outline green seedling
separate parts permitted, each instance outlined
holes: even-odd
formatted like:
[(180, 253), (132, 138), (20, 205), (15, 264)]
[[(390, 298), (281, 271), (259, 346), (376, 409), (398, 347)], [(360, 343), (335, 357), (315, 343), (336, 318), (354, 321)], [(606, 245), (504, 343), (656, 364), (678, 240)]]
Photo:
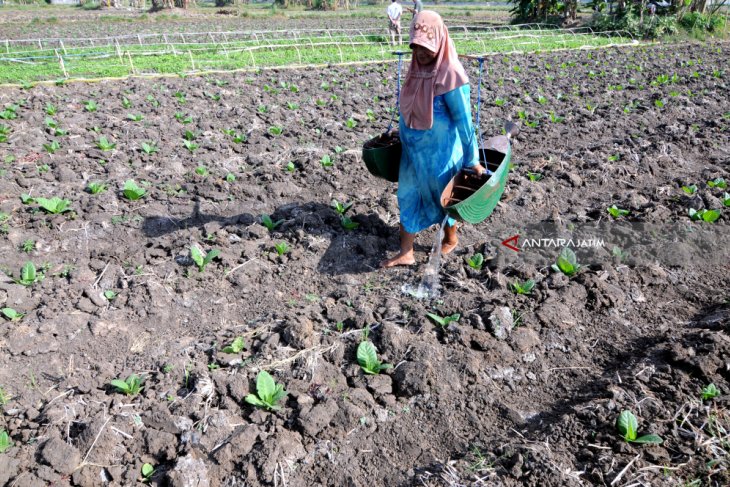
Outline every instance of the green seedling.
[(110, 385), (115, 388), (115, 390), (129, 396), (134, 396), (138, 394), (143, 388), (143, 384), (142, 386), (144, 380), (135, 374), (131, 374), (133, 375), (128, 376), (125, 380), (115, 379), (110, 382)]
[(142, 480), (144, 483), (148, 483), (155, 472), (155, 468), (152, 465), (148, 463), (144, 463), (142, 467), (141, 468)]
[(183, 144), (187, 150), (191, 153), (192, 153), (199, 148), (198, 144), (192, 141), (184, 139)]
[(578, 272), (581, 267), (577, 262), (576, 256), (573, 250), (568, 247), (564, 247), (558, 257), (556, 263), (552, 265), (553, 270), (561, 272), (568, 277), (572, 277)]
[(722, 199), (723, 205), (727, 207), (730, 207), (730, 194), (728, 193), (724, 193)]
[(495, 97), (494, 104), (498, 107), (503, 107), (506, 102), (506, 100), (498, 97), (496, 99)]
[(227, 129), (223, 128), (225, 129), (221, 129), (224, 134), (229, 136), (233, 136), (235, 133), (235, 129)]
[(381, 371), (389, 369), (393, 367), (391, 364), (383, 363), (378, 359), (375, 346), (369, 341), (362, 341), (359, 345), (357, 351), (357, 360), (362, 369), (366, 374), (375, 375), (379, 374)]
[(327, 168), (328, 167), (332, 167), (334, 163), (330, 155), (326, 154), (321, 158), (320, 162), (322, 166), (323, 167)]
[(115, 299), (117, 296), (119, 294), (112, 290), (105, 290), (103, 293), (104, 297), (109, 301), (111, 301)]
[(193, 131), (187, 130), (186, 130), (183, 135), (183, 139), (186, 140), (191, 141), (195, 140), (196, 136), (196, 135)]
[(7, 405), (11, 398), (9, 394), (5, 391), (3, 387), (0, 386), (0, 408), (5, 407), (3, 406)]
[(533, 289), (535, 285), (535, 280), (529, 279), (523, 282), (516, 281), (510, 284), (511, 289), (517, 294), (522, 295), (529, 295)]
[(718, 220), (721, 214), (721, 210), (717, 209), (711, 210), (705, 209), (697, 210), (691, 207), (688, 212), (690, 217), (693, 221), (703, 221), (709, 223), (713, 223)]
[(32, 197), (28, 194), (22, 193), (20, 197), (23, 204), (28, 204), (26, 205), (34, 204), (36, 199)]
[(23, 318), (24, 314), (18, 312), (12, 308), (7, 307), (0, 310), (5, 318), (6, 318), (11, 321), (18, 321)]
[(655, 106), (659, 109), (665, 108), (664, 107), (666, 103), (665, 102), (665, 101), (658, 99), (654, 101)]
[(282, 256), (283, 255), (289, 251), (289, 247), (287, 243), (285, 242), (281, 242), (279, 243), (274, 245), (275, 251), (277, 252), (278, 256)]
[(59, 198), (60, 197), (53, 197), (49, 199), (39, 197), (34, 199), (34, 203), (38, 204), (42, 209), (51, 214), (60, 214), (71, 210), (70, 205), (71, 201)]
[(348, 129), (353, 129), (357, 126), (357, 122), (351, 117), (346, 120), (345, 124)]
[(210, 251), (204, 255), (202, 250), (195, 245), (190, 246), (190, 252), (192, 260), (194, 261), (198, 268), (199, 272), (203, 272), (206, 266), (215, 258), (220, 255), (220, 250), (215, 249)]
[(348, 217), (343, 215), (342, 217), (341, 215), (341, 225), (344, 229), (349, 231), (354, 230), (358, 228), (360, 224), (358, 222), (354, 222), (351, 218)]
[(48, 172), (49, 170), (50, 172), (50, 166), (46, 164), (44, 164), (40, 166), (39, 165), (37, 169), (40, 174), (43, 174)]
[(547, 103), (547, 98), (541, 95), (538, 95), (537, 100), (539, 104), (543, 105)]
[(8, 126), (1, 124), (0, 125), (0, 143), (2, 143), (7, 142), (8, 138), (8, 136), (11, 132), (11, 128)]
[(295, 162), (289, 161), (286, 166), (285, 168), (289, 173), (293, 172), (297, 169), (294, 163)]
[(620, 154), (614, 154), (610, 156), (608, 156), (607, 160), (610, 162), (617, 162), (620, 158)]
[(142, 121), (144, 119), (143, 115), (139, 114), (131, 114), (131, 113), (127, 115), (127, 119), (131, 121), (138, 122)]
[(372, 123), (375, 122), (376, 118), (374, 111), (371, 109), (367, 109), (366, 111), (366, 115), (368, 122)]
[(105, 191), (107, 187), (106, 183), (102, 182), (90, 182), (87, 186), (87, 191), (91, 194), (98, 194)]
[(686, 186), (682, 186), (681, 188), (683, 192), (691, 196), (692, 195), (696, 194), (696, 193), (698, 189), (696, 185), (692, 184), (693, 185)]
[(43, 148), (50, 154), (54, 154), (61, 148), (60, 143), (55, 140), (48, 144), (43, 144)]
[(208, 169), (204, 166), (200, 165), (202, 166), (197, 166), (195, 169), (195, 174), (196, 174), (203, 177), (207, 177), (209, 174)]
[(265, 114), (269, 112), (269, 108), (265, 105), (261, 104), (263, 105), (259, 105), (257, 108), (258, 113), (263, 114)]
[(86, 102), (85, 101), (84, 106), (85, 110), (89, 112), (93, 112), (97, 111), (98, 106), (96, 102), (94, 100), (90, 100)]
[(353, 204), (352, 202), (344, 204), (335, 199), (333, 199), (331, 203), (332, 208), (335, 210), (338, 215), (343, 216), (347, 211)]
[(4, 453), (7, 450), (13, 445), (12, 441), (11, 441), (8, 433), (4, 430), (0, 430), (0, 453)]
[(427, 316), (444, 329), (449, 326), (452, 322), (455, 323), (460, 319), (460, 313), (454, 313), (454, 314), (442, 317), (442, 316), (432, 313), (426, 313)]
[(23, 265), (21, 269), (19, 278), (13, 280), (17, 283), (27, 287), (30, 286), (43, 279), (43, 273), (37, 271), (35, 265), (30, 260)]
[(287, 394), (282, 384), (277, 384), (272, 376), (263, 369), (257, 375), (256, 385), (257, 395), (249, 394), (244, 398), (246, 402), (255, 406), (263, 408), (267, 410), (279, 410), (280, 406), (278, 404)]
[(243, 351), (246, 347), (243, 337), (236, 337), (231, 343), (223, 348), (222, 352), (230, 354), (237, 354)]
[(482, 253), (476, 253), (466, 260), (469, 267), (477, 271), (481, 271), (484, 263), (484, 257)]
[(292, 102), (287, 102), (287, 104), (286, 105), (289, 110), (295, 110), (299, 109), (299, 104)]
[(130, 100), (128, 98), (124, 97), (123, 96), (121, 103), (122, 107), (126, 109), (127, 109), (131, 108), (132, 104)]
[(268, 133), (273, 136), (278, 136), (282, 134), (283, 132), (283, 128), (278, 126), (270, 126), (268, 129)]
[(532, 182), (536, 182), (541, 180), (544, 176), (540, 173), (527, 172), (527, 176), (530, 181)]
[(0, 112), (0, 119), (7, 120), (12, 120), (17, 118), (17, 110), (20, 105), (12, 104), (7, 106), (4, 110)]
[(232, 173), (228, 173), (225, 177), (225, 181), (229, 183), (232, 183), (236, 181), (236, 176)]
[(618, 208), (616, 205), (612, 205), (611, 207), (607, 208), (608, 213), (615, 219), (625, 216), (629, 215), (630, 211), (628, 210)]
[(625, 410), (617, 417), (616, 426), (619, 433), (624, 439), (625, 441), (640, 444), (663, 444), (663, 439), (657, 435), (653, 434), (645, 435), (638, 437), (638, 423), (634, 414), (631, 411)]
[(116, 147), (116, 143), (111, 143), (105, 136), (101, 136), (97, 142), (96, 140), (96, 146), (101, 150), (106, 152), (107, 151), (111, 151), (115, 149)]
[(44, 108), (45, 113), (50, 116), (52, 116), (56, 115), (57, 111), (57, 109), (54, 105), (49, 102), (47, 102)]
[(721, 395), (721, 391), (714, 383), (710, 383), (710, 384), (702, 389), (702, 395), (701, 393), (702, 400), (706, 401), (712, 399)]
[(178, 91), (173, 95), (177, 99), (180, 104), (185, 104), (186, 102), (186, 94), (182, 92)]
[(135, 181), (130, 179), (125, 182), (124, 186), (122, 191), (124, 196), (128, 199), (134, 201), (138, 200), (147, 194), (145, 189), (138, 186)]
[(727, 183), (724, 179), (724, 178), (719, 177), (711, 181), (707, 181), (707, 183), (708, 187), (712, 188), (727, 189)]
[(193, 119), (191, 115), (186, 115), (180, 112), (177, 112), (174, 116), (178, 122), (179, 122), (185, 125), (189, 124), (193, 122)]
[(335, 154), (339, 155), (340, 154), (345, 151), (344, 150), (341, 146), (335, 146), (334, 150)]
[(285, 221), (283, 219), (275, 221), (267, 214), (263, 214), (260, 216), (262, 224), (268, 229), (269, 232), (275, 231), (274, 230)]
[(145, 154), (150, 155), (155, 153), (159, 151), (159, 149), (156, 144), (156, 142), (152, 142), (148, 143), (144, 142), (141, 145), (141, 149)]
[(221, 94), (206, 93), (206, 96), (213, 101), (220, 101), (221, 97)]
[(35, 241), (31, 239), (26, 239), (21, 245), (21, 250), (26, 253), (29, 253), (36, 249), (35, 248), (36, 243)]

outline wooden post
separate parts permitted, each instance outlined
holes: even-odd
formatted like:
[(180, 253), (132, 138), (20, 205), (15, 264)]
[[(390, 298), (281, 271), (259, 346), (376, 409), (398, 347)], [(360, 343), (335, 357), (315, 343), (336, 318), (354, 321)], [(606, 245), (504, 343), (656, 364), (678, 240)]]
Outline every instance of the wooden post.
[(69, 77), (67, 72), (65, 66), (63, 59), (60, 55), (57, 49), (56, 48), (55, 53), (59, 61), (60, 66), (64, 76), (64, 78), (68, 78)]
[(64, 55), (67, 55), (67, 52), (65, 48), (64, 44), (62, 40), (59, 40), (61, 47), (63, 51)]
[(195, 67), (193, 56), (191, 50), (188, 50), (188, 52), (190, 59), (193, 72), (196, 68)]
[(137, 74), (135, 67), (133, 63), (131, 55), (129, 51), (126, 51), (127, 56), (129, 61), (132, 73), (133, 74)]
[(123, 62), (122, 54), (121, 49), (119, 45), (118, 41), (115, 37), (115, 46), (116, 52), (119, 58), (120, 62)]

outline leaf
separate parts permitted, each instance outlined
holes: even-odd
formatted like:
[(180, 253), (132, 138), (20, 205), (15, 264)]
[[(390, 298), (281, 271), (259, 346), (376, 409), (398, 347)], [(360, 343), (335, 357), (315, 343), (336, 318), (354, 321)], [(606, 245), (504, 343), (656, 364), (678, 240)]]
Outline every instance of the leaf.
[(10, 438), (7, 432), (3, 430), (3, 431), (0, 432), (0, 453), (3, 453), (12, 446), (12, 441), (11, 443)]
[(258, 397), (271, 406), (273, 404), (271, 400), (276, 392), (277, 388), (274, 378), (266, 371), (262, 369), (257, 376), (257, 381), (256, 386)]
[(378, 371), (379, 362), (378, 362), (376, 349), (372, 343), (368, 341), (362, 341), (358, 347), (357, 352), (357, 359), (359, 364), (367, 374), (376, 374)]
[(191, 257), (200, 270), (202, 270), (204, 266), (204, 257), (201, 250), (196, 245), (192, 245), (190, 248)]
[(231, 344), (223, 348), (221, 352), (235, 354), (240, 352), (245, 349), (245, 342), (243, 337), (236, 337)]
[(643, 436), (639, 437), (632, 441), (633, 443), (642, 444), (663, 444), (663, 439), (657, 435), (653, 434), (643, 435)]
[(16, 311), (16, 310), (12, 308), (7, 307), (0, 310), (5, 317), (12, 321), (15, 321), (20, 319), (25, 315), (22, 313), (20, 313)]
[(711, 223), (716, 221), (720, 216), (721, 214), (720, 210), (706, 210), (704, 211), (703, 211), (701, 216), (703, 221)]
[(154, 468), (151, 464), (147, 463), (144, 463), (141, 469), (142, 476), (146, 478), (147, 478), (151, 477), (154, 472)]
[(130, 179), (125, 182), (123, 189), (123, 195), (127, 198), (133, 201), (138, 200), (146, 194), (146, 190), (138, 186), (135, 181)]
[(427, 316), (433, 320), (438, 324), (443, 327), (444, 326), (446, 326), (447, 322), (446, 323), (445, 319), (438, 315), (431, 313), (427, 313)]
[(129, 394), (130, 388), (130, 387), (126, 382), (119, 379), (115, 379), (111, 381), (110, 380), (110, 385), (116, 388), (117, 390), (126, 394)]
[(246, 402), (255, 406), (262, 407), (267, 407), (268, 405), (259, 399), (256, 395), (252, 394), (248, 394), (245, 398), (245, 402)]
[(20, 280), (21, 284), (29, 285), (35, 282), (37, 278), (37, 275), (35, 266), (32, 261), (27, 261), (24, 265), (21, 270), (21, 276)]
[(556, 262), (558, 269), (562, 272), (567, 276), (572, 276), (578, 271), (580, 267), (577, 263), (576, 255), (573, 250), (566, 246), (561, 252)]
[(616, 425), (619, 432), (626, 441), (633, 441), (637, 438), (638, 423), (634, 414), (630, 411), (624, 410), (618, 417)]
[(220, 255), (220, 250), (216, 249), (214, 249), (207, 253), (203, 262), (203, 267), (204, 267), (208, 264), (215, 258)]

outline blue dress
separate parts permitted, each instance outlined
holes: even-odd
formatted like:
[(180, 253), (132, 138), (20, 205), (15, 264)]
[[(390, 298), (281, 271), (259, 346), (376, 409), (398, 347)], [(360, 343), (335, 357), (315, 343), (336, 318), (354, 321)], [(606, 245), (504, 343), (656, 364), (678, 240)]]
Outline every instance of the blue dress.
[[(469, 84), (466, 84), (447, 93), (434, 97), (433, 106), (433, 124), (430, 130), (418, 130), (407, 127), (401, 114), (399, 127), (403, 150), (400, 163), (399, 184), (397, 193), (400, 212), (400, 221), (406, 232), (416, 233), (434, 224), (440, 224), (446, 215), (440, 203), (441, 193), (455, 174), (464, 167), (472, 167), (478, 164), (478, 147), (472, 122)], [(451, 227), (456, 222), (450, 217), (448, 223)]]

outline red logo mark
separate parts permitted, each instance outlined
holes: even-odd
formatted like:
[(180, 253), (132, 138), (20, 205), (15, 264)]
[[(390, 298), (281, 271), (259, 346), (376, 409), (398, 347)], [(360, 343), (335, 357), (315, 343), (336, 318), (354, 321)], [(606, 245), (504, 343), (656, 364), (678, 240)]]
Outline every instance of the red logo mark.
[(508, 248), (517, 252), (521, 250), (516, 246), (518, 242), (519, 235), (515, 235), (501, 242), (501, 244)]

